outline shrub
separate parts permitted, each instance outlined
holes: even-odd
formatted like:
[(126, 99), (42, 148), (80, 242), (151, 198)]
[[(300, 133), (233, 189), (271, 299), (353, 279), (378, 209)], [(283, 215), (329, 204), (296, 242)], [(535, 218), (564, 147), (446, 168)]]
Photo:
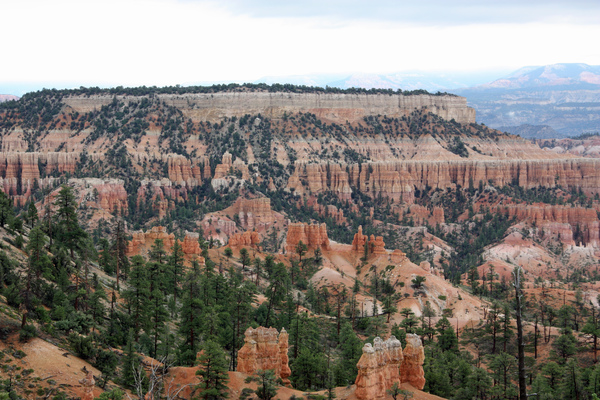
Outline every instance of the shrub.
[(26, 324), (20, 331), (19, 335), (19, 339), (21, 342), (25, 342), (37, 336), (37, 330), (35, 326), (34, 325)]

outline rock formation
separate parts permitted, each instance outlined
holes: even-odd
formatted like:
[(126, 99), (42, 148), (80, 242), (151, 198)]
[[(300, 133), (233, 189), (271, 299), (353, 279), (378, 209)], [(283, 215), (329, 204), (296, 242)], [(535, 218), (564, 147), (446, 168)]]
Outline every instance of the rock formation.
[(376, 255), (380, 255), (387, 254), (386, 250), (385, 249), (385, 244), (382, 236), (377, 236), (371, 235), (370, 239), (369, 240), (369, 245), (370, 253)]
[(362, 234), (362, 226), (359, 226), (358, 232), (354, 236), (352, 244), (352, 250), (360, 254), (364, 254), (365, 248), (365, 243), (367, 246), (369, 255), (380, 255), (387, 254), (385, 248), (385, 244), (382, 236), (377, 236), (371, 235), (370, 238)]
[(203, 179), (210, 179), (211, 177), (210, 161), (208, 157), (201, 157), (195, 160), (196, 165), (192, 166), (192, 160), (189, 159), (181, 155), (169, 155), (167, 160), (168, 168), (168, 176), (171, 181), (181, 185), (186, 185), (190, 187), (198, 186)]
[(294, 253), (297, 245), (301, 241), (308, 246), (308, 248), (313, 250), (319, 247), (325, 250), (330, 250), (331, 248), (327, 233), (326, 224), (316, 224), (292, 223), (288, 227), (288, 231), (286, 241), (286, 253), (290, 254)]
[(232, 218), (237, 215), (240, 224), (244, 229), (251, 230), (255, 229), (264, 233), (268, 228), (277, 222), (283, 223), (284, 218), (281, 214), (273, 211), (271, 207), (271, 199), (267, 197), (263, 197), (252, 199), (248, 199), (240, 197), (235, 202), (233, 205), (224, 210), (225, 213)]
[(596, 247), (600, 246), (600, 221), (598, 217), (599, 210), (591, 208), (575, 207), (560, 205), (538, 204), (529, 205), (525, 204), (519, 204), (515, 205), (501, 205), (496, 207), (496, 212), (507, 214), (509, 218), (515, 217), (519, 221), (526, 221), (531, 223), (547, 234), (558, 236), (563, 244), (575, 245), (574, 232), (578, 229), (581, 234), (582, 244), (589, 245)]
[[(493, 182), (495, 186), (504, 186), (517, 181), (520, 186), (527, 189), (539, 186), (553, 188), (559, 185), (568, 190), (581, 188), (584, 193), (592, 195), (600, 191), (600, 159), (557, 159), (556, 155), (538, 154), (535, 148), (530, 149), (524, 143), (522, 150), (507, 148), (505, 152), (514, 151), (517, 159), (474, 160), (469, 159), (451, 160), (438, 159), (434, 161), (423, 159), (380, 161), (363, 164), (348, 164), (349, 174), (344, 171), (344, 164), (335, 167), (331, 164), (306, 164), (302, 161), (296, 161), (296, 168), (288, 182), (287, 189), (299, 195), (332, 191), (341, 199), (347, 199), (355, 189), (375, 198), (381, 196), (399, 202), (414, 203), (414, 190), (455, 188), (456, 186), (469, 187), (469, 183)], [(521, 152), (531, 150), (530, 160)], [(548, 159), (535, 159), (543, 156)], [(441, 217), (438, 210), (436, 218)]]
[(260, 237), (257, 231), (247, 231), (242, 234), (236, 233), (229, 238), (229, 244), (228, 242), (229, 247), (257, 247), (260, 243)]
[(364, 252), (364, 248), (365, 244), (368, 240), (368, 237), (362, 233), (362, 226), (363, 225), (359, 226), (358, 231), (354, 236), (352, 244), (352, 249), (357, 252)]
[(360, 400), (382, 400), (388, 398), (387, 391), (396, 383), (401, 384), (399, 373), (400, 364), (403, 360), (403, 353), (400, 342), (392, 335), (388, 340), (384, 341), (378, 337), (375, 338), (373, 345), (367, 343), (363, 348), (363, 353), (357, 365), (358, 370), (358, 374), (355, 382), (356, 386), (355, 396)]
[[(174, 234), (168, 234), (165, 227), (159, 226), (155, 226), (150, 231), (132, 232), (132, 240), (128, 242), (127, 251), (127, 255), (132, 256), (138, 254), (143, 250), (149, 250), (158, 238), (163, 241), (163, 248), (169, 255), (176, 240)], [(196, 259), (202, 265), (205, 261), (201, 254), (202, 250), (199, 245), (199, 233), (191, 232), (187, 232), (183, 241), (178, 241), (182, 248), (182, 250), (187, 259)]]
[[(272, 118), (281, 118), (286, 113), (299, 112), (310, 112), (320, 117), (341, 123), (357, 121), (368, 115), (386, 115), (392, 117), (401, 117), (417, 109), (427, 108), (427, 110), (447, 120), (453, 119), (462, 123), (475, 123), (475, 110), (467, 106), (466, 98), (457, 96), (440, 96), (425, 94), (408, 96), (400, 94), (367, 94), (264, 92), (254, 91), (250, 92), (231, 92), (172, 94), (156, 94), (158, 98), (167, 104), (181, 109), (186, 117), (193, 117), (218, 123), (224, 117), (242, 117), (246, 114), (255, 115), (260, 114)], [(111, 103), (114, 95), (96, 95), (94, 96), (72, 96), (62, 99), (65, 103), (78, 112), (89, 112)], [(131, 99), (138, 101), (133, 95)]]
[(81, 400), (93, 400), (94, 398), (94, 394), (95, 380), (92, 372), (91, 371), (87, 371), (87, 376), (80, 380), (79, 381), (83, 388), (83, 394), (81, 398)]
[(239, 350), (238, 355), (237, 371), (250, 375), (259, 370), (273, 370), (276, 377), (280, 377), (288, 385), (291, 372), (288, 363), (288, 335), (283, 327), (280, 334), (275, 328), (258, 327), (257, 329), (248, 328), (245, 333), (244, 346)]
[(424, 348), (418, 335), (414, 334), (407, 334), (406, 339), (407, 343), (403, 351), (404, 358), (400, 367), (400, 379), (402, 383), (407, 382), (417, 389), (421, 390), (424, 388), (425, 382), (423, 366), (425, 356), (424, 353)]
[(278, 337), (278, 343), (280, 351), (281, 367), (280, 376), (285, 386), (291, 386), (291, 381), (290, 383), (289, 377), (291, 374), (291, 370), (289, 366), (289, 361), (288, 350), (289, 346), (288, 342), (289, 338), (289, 335), (286, 331), (283, 327)]
[(402, 251), (399, 249), (395, 249), (391, 255), (390, 256), (390, 261), (394, 263), (398, 264), (404, 261), (405, 260), (407, 260), (406, 254)]
[[(234, 161), (231, 159), (233, 158), (232, 154), (227, 151), (222, 155), (222, 163), (216, 166), (214, 176), (210, 184), (217, 190), (224, 187), (228, 187), (231, 182), (241, 181), (242, 182), (250, 179), (249, 171), (247, 165), (239, 158)], [(240, 175), (239, 179), (235, 178), (227, 179), (229, 177), (236, 174), (236, 173)]]

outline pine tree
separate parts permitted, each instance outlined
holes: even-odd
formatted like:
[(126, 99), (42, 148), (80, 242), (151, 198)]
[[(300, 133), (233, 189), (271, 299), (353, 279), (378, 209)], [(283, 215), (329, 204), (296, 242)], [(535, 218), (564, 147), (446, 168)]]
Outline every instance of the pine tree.
[(56, 231), (56, 237), (58, 242), (70, 251), (71, 258), (74, 259), (74, 252), (77, 250), (81, 251), (84, 247), (85, 240), (88, 236), (79, 223), (76, 211), (77, 207), (77, 203), (71, 187), (63, 185), (57, 196), (54, 204), (57, 208), (56, 216), (57, 220)]
[(358, 361), (362, 355), (362, 350), (363, 344), (354, 331), (350, 323), (345, 322), (340, 330), (338, 349), (340, 357), (335, 369), (335, 380), (337, 386), (346, 386), (351, 384), (355, 381), (357, 373), (357, 366)]
[(168, 258), (168, 262), (170, 277), (170, 284), (173, 289), (168, 291), (174, 295), (175, 302), (176, 302), (180, 291), (179, 286), (181, 282), (184, 272), (184, 255), (182, 247), (178, 240), (175, 241), (171, 249), (171, 254)]
[(201, 381), (199, 387), (199, 398), (207, 400), (219, 400), (228, 398), (227, 385), (229, 378), (227, 371), (227, 363), (225, 353), (221, 347), (216, 342), (208, 340), (202, 347), (203, 351), (198, 360), (199, 370), (195, 373), (201, 377)]
[(134, 326), (133, 330), (136, 341), (138, 341), (140, 329), (145, 328), (147, 323), (148, 315), (148, 302), (150, 294), (150, 284), (147, 272), (146, 264), (141, 256), (137, 255), (132, 258), (132, 264), (131, 273), (128, 280), (129, 288), (123, 295), (126, 301), (129, 315), (131, 318)]
[(247, 383), (254, 382), (258, 383), (258, 388), (252, 392), (261, 400), (271, 400), (277, 395), (276, 378), (273, 370), (259, 370), (252, 376), (246, 378), (245, 382)]
[(179, 333), (183, 336), (183, 340), (179, 347), (179, 363), (186, 365), (193, 365), (200, 345), (200, 338), (204, 305), (200, 297), (201, 293), (201, 278), (198, 263), (194, 261), (192, 265), (192, 269), (186, 276), (183, 287), (182, 304), (180, 315)]

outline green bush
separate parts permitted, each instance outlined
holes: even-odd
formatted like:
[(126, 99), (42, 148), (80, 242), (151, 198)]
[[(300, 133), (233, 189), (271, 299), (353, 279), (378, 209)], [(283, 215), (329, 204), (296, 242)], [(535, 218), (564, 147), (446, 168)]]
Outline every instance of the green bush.
[(19, 335), (19, 339), (21, 342), (25, 342), (37, 336), (37, 330), (35, 326), (28, 324), (27, 323), (20, 331)]

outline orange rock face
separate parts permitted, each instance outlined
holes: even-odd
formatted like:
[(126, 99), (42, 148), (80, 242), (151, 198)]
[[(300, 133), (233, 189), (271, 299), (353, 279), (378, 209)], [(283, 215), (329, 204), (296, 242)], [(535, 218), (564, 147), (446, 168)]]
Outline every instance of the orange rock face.
[(355, 396), (360, 400), (382, 400), (388, 398), (387, 391), (396, 383), (400, 384), (399, 368), (400, 364), (403, 360), (403, 353), (400, 342), (392, 335), (388, 340), (384, 341), (378, 337), (375, 338), (373, 345), (367, 343), (363, 348), (363, 353), (357, 365), (358, 370), (358, 374), (355, 382), (356, 386)]
[[(167, 253), (171, 253), (171, 250), (176, 240), (174, 234), (168, 234), (165, 227), (157, 226), (146, 232), (136, 232), (132, 233), (132, 240), (128, 242), (127, 255), (131, 256), (139, 254), (144, 250), (149, 250), (158, 238), (163, 241), (163, 248)], [(196, 259), (201, 265), (205, 263), (204, 259), (201, 255), (202, 250), (199, 245), (199, 233), (187, 232), (183, 241), (178, 241), (181, 246), (184, 254), (188, 259)]]
[(192, 164), (192, 160), (180, 155), (170, 155), (167, 162), (168, 168), (168, 176), (170, 180), (178, 184), (194, 187), (199, 185), (203, 179), (210, 179), (211, 177), (210, 161), (208, 157), (201, 157), (195, 161), (195, 165)]
[[(518, 204), (516, 205), (503, 205), (496, 208), (497, 212), (501, 212), (507, 214), (509, 218), (516, 217), (517, 220), (530, 222), (547, 234), (558, 235), (564, 244), (572, 245), (579, 244), (590, 245), (594, 247), (600, 246), (600, 221), (598, 218), (598, 210), (590, 208), (574, 207), (559, 205), (537, 204), (532, 205)], [(579, 228), (584, 243), (575, 243), (574, 237), (574, 233)]]
[(371, 254), (378, 255), (386, 254), (385, 245), (384, 241), (382, 236), (373, 237), (375, 235), (371, 235), (369, 242), (369, 246)]
[(273, 370), (276, 377), (280, 377), (288, 385), (291, 372), (288, 363), (289, 360), (287, 355), (288, 349), (288, 335), (284, 328), (280, 333), (274, 328), (257, 327), (256, 329), (248, 328), (245, 333), (245, 343), (238, 353), (238, 358), (237, 371), (245, 373), (250, 375), (259, 370)]
[(424, 349), (420, 338), (415, 334), (407, 334), (406, 341), (407, 339), (407, 344), (404, 349), (403, 356), (404, 354), (404, 359), (401, 364), (400, 369), (400, 378), (402, 383), (407, 382), (417, 389), (421, 390), (424, 388), (425, 382), (423, 366), (425, 356), (424, 353)]
[[(517, 180), (520, 186), (527, 189), (539, 186), (553, 188), (559, 185), (568, 190), (581, 188), (584, 193), (591, 195), (599, 192), (600, 182), (600, 159), (559, 159), (555, 154), (551, 157), (523, 144), (508, 144), (503, 147), (518, 159), (470, 160), (448, 160), (442, 159), (433, 161), (424, 159), (377, 161), (366, 164), (307, 164), (303, 161), (296, 161), (295, 170), (288, 182), (287, 189), (299, 195), (332, 191), (342, 199), (347, 199), (354, 190), (358, 190), (374, 198), (379, 196), (389, 198), (397, 202), (401, 201), (413, 204), (415, 190), (454, 188), (458, 185), (468, 188), (470, 183), (475, 183), (492, 181), (495, 186), (505, 186)], [(436, 219), (440, 220), (441, 214), (437, 210)], [(532, 154), (525, 154), (530, 150)]]
[(252, 199), (248, 199), (240, 197), (235, 202), (233, 205), (224, 210), (227, 215), (233, 218), (233, 216), (237, 215), (240, 225), (247, 230), (256, 230), (264, 233), (267, 229), (270, 226), (277, 222), (283, 223), (283, 217), (280, 213), (274, 212), (271, 208), (271, 201), (269, 197), (264, 197)]
[(229, 240), (229, 247), (257, 247), (260, 243), (260, 237), (257, 231), (247, 231), (242, 234), (238, 233), (231, 236)]
[(370, 238), (362, 234), (362, 226), (359, 226), (358, 232), (355, 235), (353, 239), (352, 246), (353, 251), (360, 253), (364, 253), (364, 247), (366, 242), (369, 250), (369, 254), (378, 255), (388, 254), (385, 249), (385, 244), (382, 236), (375, 237), (373, 234)]
[(288, 226), (288, 230), (286, 242), (286, 252), (290, 254), (294, 253), (297, 245), (301, 241), (308, 246), (309, 249), (315, 249), (318, 247), (325, 250), (330, 250), (331, 248), (327, 233), (326, 224), (310, 224), (310, 225), (303, 223), (292, 223)]
[(362, 226), (363, 225), (359, 226), (358, 231), (354, 236), (352, 244), (352, 249), (355, 251), (359, 252), (364, 251), (364, 247), (366, 242), (368, 241), (368, 237), (362, 233)]

